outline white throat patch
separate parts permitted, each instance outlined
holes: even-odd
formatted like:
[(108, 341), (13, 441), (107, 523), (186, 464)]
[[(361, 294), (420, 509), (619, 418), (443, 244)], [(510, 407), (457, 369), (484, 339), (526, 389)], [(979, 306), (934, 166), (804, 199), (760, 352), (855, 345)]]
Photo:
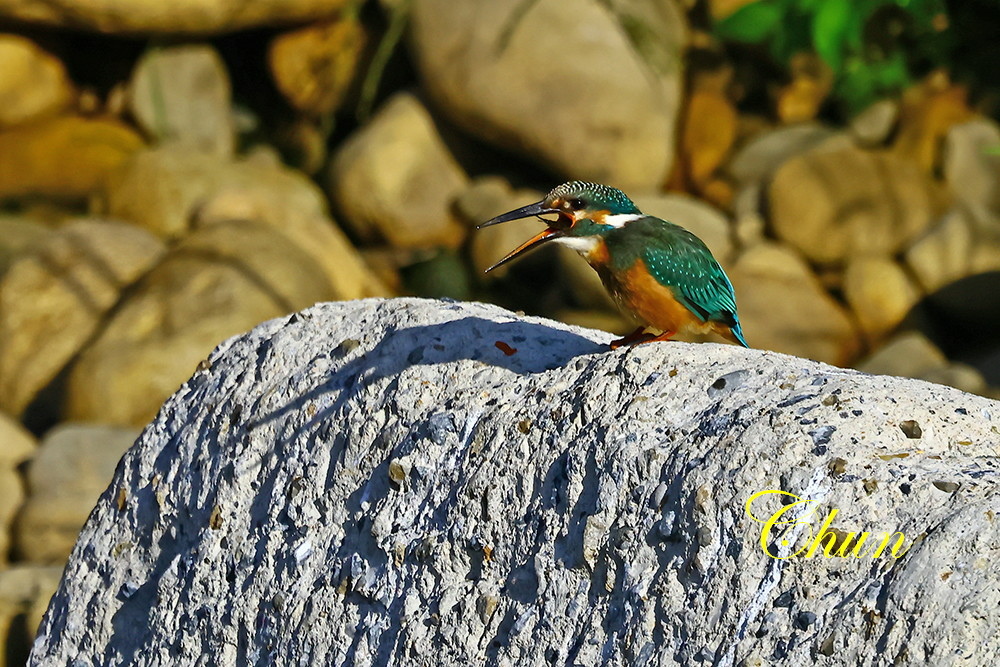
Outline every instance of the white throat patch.
[(577, 251), (582, 256), (586, 257), (595, 250), (600, 242), (600, 238), (595, 236), (589, 237), (561, 237), (553, 241), (571, 248)]
[(625, 214), (616, 214), (604, 216), (602, 222), (607, 225), (617, 228), (623, 227), (627, 224), (640, 218), (645, 217), (641, 214), (632, 214), (629, 213)]

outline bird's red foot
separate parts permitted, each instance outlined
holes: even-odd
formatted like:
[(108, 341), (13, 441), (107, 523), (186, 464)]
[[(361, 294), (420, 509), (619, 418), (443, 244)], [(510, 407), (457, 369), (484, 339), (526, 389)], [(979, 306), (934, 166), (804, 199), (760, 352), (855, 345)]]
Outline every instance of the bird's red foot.
[(635, 344), (642, 344), (640, 343), (663, 341), (671, 341), (676, 332), (672, 331), (666, 331), (660, 334), (638, 342)]
[(645, 333), (645, 327), (641, 326), (622, 338), (614, 340), (610, 344), (610, 349), (615, 350), (625, 345), (634, 345), (649, 341), (654, 338), (653, 334)]
[(645, 343), (661, 341), (670, 341), (676, 332), (670, 331), (666, 331), (658, 335), (645, 332), (644, 327), (640, 327), (628, 335), (620, 339), (615, 340), (610, 343), (611, 350), (614, 350), (624, 345), (634, 346)]

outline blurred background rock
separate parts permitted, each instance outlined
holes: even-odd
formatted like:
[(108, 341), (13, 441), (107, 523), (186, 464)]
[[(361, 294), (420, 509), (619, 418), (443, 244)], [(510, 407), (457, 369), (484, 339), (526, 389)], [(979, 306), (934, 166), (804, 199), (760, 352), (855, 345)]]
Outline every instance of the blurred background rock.
[(644, 210), (687, 226), (705, 239), (732, 276), (750, 344), (873, 372), (912, 376), (996, 397), (1000, 381), (1000, 52), (1000, 3), (983, 0), (280, 0), (260, 4), (228, 0), (13, 0), (0, 3), (0, 665), (20, 665), (78, 531), (121, 455), (159, 406), (222, 339), (318, 301), (404, 294), (492, 301), (519, 310), (619, 332), (630, 330), (583, 261), (552, 247), (486, 276), (482, 271), (538, 227), (530, 220), (472, 233), (476, 223), (539, 198), (553, 185), (575, 177), (624, 187)]

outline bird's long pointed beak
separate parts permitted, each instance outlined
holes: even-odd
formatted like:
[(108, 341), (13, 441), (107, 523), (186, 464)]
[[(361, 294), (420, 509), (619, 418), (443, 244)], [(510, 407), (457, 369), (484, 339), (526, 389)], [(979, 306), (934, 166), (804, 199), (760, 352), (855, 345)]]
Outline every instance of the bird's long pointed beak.
[(478, 225), (477, 229), (481, 229), (490, 226), (527, 217), (559, 212), (559, 210), (544, 206), (544, 201), (539, 201), (503, 214), (493, 218), (485, 223)]
[[(485, 271), (487, 273), (503, 265), (521, 255), (531, 250), (548, 241), (564, 236), (564, 232), (560, 230), (549, 227), (527, 240)], [(496, 224), (491, 221), (487, 224)]]

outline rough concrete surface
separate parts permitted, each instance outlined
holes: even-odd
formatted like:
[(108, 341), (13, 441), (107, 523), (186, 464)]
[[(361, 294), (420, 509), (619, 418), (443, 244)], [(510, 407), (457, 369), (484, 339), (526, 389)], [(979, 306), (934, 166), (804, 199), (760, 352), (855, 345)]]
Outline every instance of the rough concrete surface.
[[(1000, 652), (1000, 548), (997, 479), (1000, 403), (921, 381), (868, 375), (779, 354), (715, 344), (658, 343), (608, 352), (606, 335), (484, 305), (404, 299), (323, 304), (224, 342), (162, 409), (123, 460), (80, 537), (33, 649), (32, 665), (542, 665), (774, 665), (989, 664)], [(765, 490), (782, 490), (807, 500), (780, 514), (766, 544), (780, 557), (802, 548), (835, 508), (831, 527), (846, 556), (772, 558), (760, 546), (762, 527), (744, 511), (748, 498)], [(866, 548), (893, 530), (904, 534), (898, 558)], [(783, 508), (775, 493), (756, 498), (751, 509), (762, 522)], [(873, 535), (854, 558), (847, 531)]]

